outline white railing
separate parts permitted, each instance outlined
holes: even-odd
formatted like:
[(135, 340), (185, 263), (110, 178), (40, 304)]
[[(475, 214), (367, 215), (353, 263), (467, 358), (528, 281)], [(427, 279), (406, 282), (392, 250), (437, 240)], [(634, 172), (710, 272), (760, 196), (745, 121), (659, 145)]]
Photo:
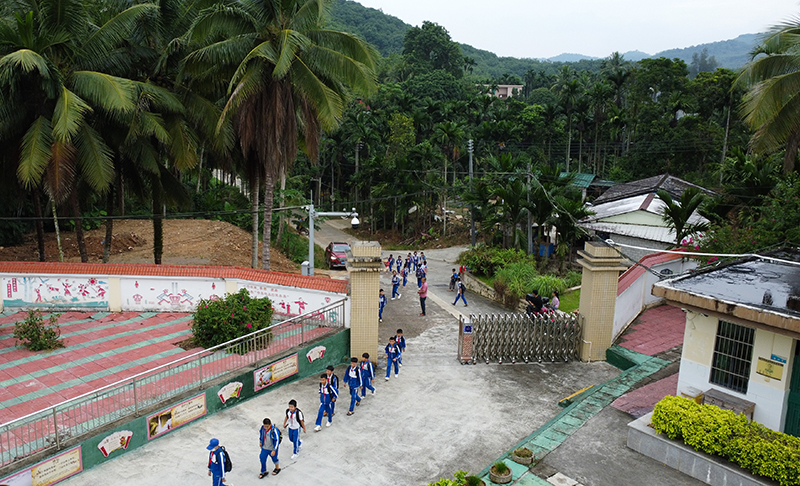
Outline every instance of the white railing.
[(279, 354), (345, 326), (345, 298), (317, 310), (296, 316), (255, 332), (179, 359), (28, 415), (0, 425), (0, 468), (46, 449), (59, 450), (66, 441), (89, 433), (123, 418), (137, 415), (144, 409), (167, 401), (192, 389), (201, 389), (210, 381)]

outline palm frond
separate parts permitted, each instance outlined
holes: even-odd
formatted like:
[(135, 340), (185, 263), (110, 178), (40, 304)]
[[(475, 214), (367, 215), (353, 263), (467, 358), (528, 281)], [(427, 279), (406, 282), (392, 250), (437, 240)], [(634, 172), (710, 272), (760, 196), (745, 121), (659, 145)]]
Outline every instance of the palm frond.
[(239, 64), (229, 84), (228, 92), (231, 93), (234, 86), (238, 84), (242, 78), (251, 68), (251, 64), (258, 64), (249, 62), (254, 59), (260, 59), (266, 61), (266, 63), (274, 66), (277, 62), (280, 54), (274, 42), (269, 40), (259, 44), (251, 50)]
[(307, 32), (324, 24), (329, 14), (329, 3), (324, 0), (306, 0), (294, 14), (291, 19), (291, 28), (303, 32)]
[(152, 110), (161, 112), (172, 113), (183, 113), (185, 109), (180, 99), (175, 94), (168, 90), (149, 82), (134, 82), (140, 93), (140, 101), (146, 99)]
[(70, 83), (74, 91), (78, 93), (82, 98), (90, 100), (95, 106), (114, 116), (131, 113), (136, 107), (136, 86), (132, 81), (103, 73), (91, 71), (76, 71), (70, 77)]
[(246, 99), (259, 91), (263, 86), (263, 76), (265, 68), (262, 64), (253, 63), (246, 69), (230, 95), (220, 115), (215, 132), (220, 133), (225, 122), (230, 120), (232, 115), (235, 114), (241, 105)]
[(171, 140), (169, 147), (175, 166), (180, 170), (190, 169), (196, 165), (198, 160), (197, 141), (196, 136), (186, 124), (184, 120), (177, 118), (171, 118), (167, 123)]
[(140, 21), (147, 16), (152, 16), (158, 13), (158, 6), (152, 3), (143, 3), (133, 6), (117, 14), (89, 36), (83, 44), (83, 48), (90, 58), (102, 59), (116, 47), (129, 39), (138, 26)]
[(25, 73), (38, 72), (42, 78), (51, 78), (51, 76), (58, 76), (58, 73), (51, 70), (51, 65), (44, 57), (33, 51), (28, 49), (19, 49), (0, 58), (0, 83), (5, 84), (9, 83), (16, 74), (18, 70)]
[(52, 125), (53, 135), (55, 139), (62, 142), (69, 143), (84, 122), (85, 115), (91, 111), (91, 107), (83, 100), (68, 89), (62, 85), (62, 90), (61, 95), (57, 101), (54, 109)]
[(33, 122), (22, 138), (19, 165), (17, 169), (17, 177), (24, 187), (28, 188), (39, 183), (50, 159), (50, 152), (53, 141), (52, 127), (50, 121), (46, 118), (41, 116)]
[(325, 29), (318, 29), (309, 32), (306, 34), (312, 41), (317, 46), (333, 50), (338, 52), (365, 66), (370, 69), (376, 69), (378, 59), (380, 59), (380, 55), (374, 47), (370, 44), (349, 33)]
[(56, 202), (61, 202), (68, 196), (74, 185), (75, 171), (75, 161), (76, 153), (75, 148), (72, 144), (55, 141), (52, 146), (50, 152), (51, 156), (47, 167), (44, 173), (44, 187), (49, 196)]
[(101, 192), (105, 192), (109, 186), (113, 183), (114, 178), (113, 153), (103, 140), (99, 133), (87, 125), (83, 125), (79, 135), (76, 139), (77, 153), (77, 161), (84, 179), (95, 191)]
[(275, 65), (272, 76), (279, 79), (283, 78), (288, 72), (297, 55), (312, 45), (310, 39), (298, 31), (285, 29), (279, 33), (276, 49), (278, 54), (276, 59), (271, 60)]
[(254, 32), (257, 24), (247, 11), (239, 6), (220, 2), (200, 12), (183, 37), (187, 45), (202, 45), (220, 35), (232, 36)]
[(231, 64), (234, 60), (244, 58), (251, 49), (253, 44), (256, 39), (256, 34), (248, 33), (216, 42), (196, 50), (187, 55), (184, 62), (184, 71), (188, 73), (193, 74), (204, 71), (210, 66), (218, 67)]
[(160, 143), (165, 144), (171, 143), (171, 137), (167, 129), (164, 124), (164, 118), (159, 114), (145, 111), (141, 111), (134, 116), (125, 141), (127, 143), (135, 143), (138, 138), (154, 136)]
[(307, 98), (316, 109), (321, 127), (325, 130), (333, 130), (338, 124), (341, 117), (344, 105), (344, 101), (340, 95), (328, 86), (304, 63), (302, 59), (298, 59), (298, 61), (294, 63), (292, 71), (292, 78), (295, 89), (301, 93), (303, 97)]

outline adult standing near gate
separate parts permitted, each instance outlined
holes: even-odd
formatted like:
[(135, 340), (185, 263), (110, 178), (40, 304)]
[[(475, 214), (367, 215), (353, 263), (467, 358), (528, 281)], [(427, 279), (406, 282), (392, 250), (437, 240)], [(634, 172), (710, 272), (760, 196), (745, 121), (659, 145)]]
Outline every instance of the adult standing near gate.
[(226, 482), (225, 475), (225, 469), (224, 465), (226, 452), (220, 445), (218, 439), (212, 438), (206, 449), (210, 451), (208, 465), (208, 475), (212, 477), (212, 486), (221, 486)]
[(421, 284), (418, 292), (420, 300), (421, 311), (420, 316), (426, 316), (426, 297), (427, 299), (428, 286), (426, 277), (421, 277)]

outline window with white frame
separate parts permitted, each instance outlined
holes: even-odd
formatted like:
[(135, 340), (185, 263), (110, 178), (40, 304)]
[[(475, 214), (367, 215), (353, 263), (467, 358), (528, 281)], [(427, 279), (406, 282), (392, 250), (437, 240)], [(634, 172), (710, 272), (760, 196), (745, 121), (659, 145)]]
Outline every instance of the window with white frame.
[(755, 329), (720, 320), (716, 337), (710, 378), (710, 382), (743, 394), (747, 394), (752, 357)]

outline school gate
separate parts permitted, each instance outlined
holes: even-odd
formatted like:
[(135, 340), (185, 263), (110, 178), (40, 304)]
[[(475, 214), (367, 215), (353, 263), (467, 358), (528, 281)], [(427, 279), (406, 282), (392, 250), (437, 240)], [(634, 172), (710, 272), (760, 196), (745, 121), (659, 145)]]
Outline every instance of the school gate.
[(532, 316), (522, 313), (478, 315), (473, 314), (459, 319), (459, 358), (462, 364), (470, 363), (474, 364), (479, 361), (503, 363), (557, 361), (580, 360), (583, 316), (577, 314), (558, 313), (538, 314)]

